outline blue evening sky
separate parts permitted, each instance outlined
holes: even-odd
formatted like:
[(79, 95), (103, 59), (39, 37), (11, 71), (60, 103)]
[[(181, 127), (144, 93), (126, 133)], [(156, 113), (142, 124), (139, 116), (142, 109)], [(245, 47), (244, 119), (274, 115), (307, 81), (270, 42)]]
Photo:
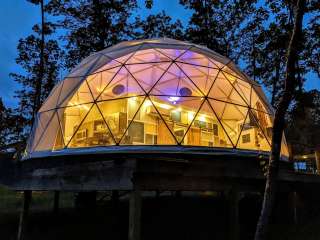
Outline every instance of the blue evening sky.
[[(19, 39), (28, 36), (32, 31), (31, 29), (34, 24), (39, 22), (39, 8), (30, 3), (25, 0), (1, 0), (0, 17), (0, 95), (7, 106), (15, 107), (17, 103), (17, 99), (14, 98), (14, 91), (19, 88), (18, 84), (13, 81), (8, 74), (14, 72), (18, 73), (23, 71), (15, 62), (17, 54), (16, 47)], [(179, 0), (154, 0), (154, 7), (150, 10), (146, 10), (143, 6), (144, 0), (139, 0), (142, 9), (136, 14), (141, 14), (142, 18), (150, 13), (154, 14), (163, 10), (175, 20), (180, 19), (186, 25), (191, 14), (191, 11), (186, 10), (179, 4)], [(310, 75), (305, 87), (307, 90), (315, 88), (320, 89), (320, 85), (319, 80), (314, 75)]]

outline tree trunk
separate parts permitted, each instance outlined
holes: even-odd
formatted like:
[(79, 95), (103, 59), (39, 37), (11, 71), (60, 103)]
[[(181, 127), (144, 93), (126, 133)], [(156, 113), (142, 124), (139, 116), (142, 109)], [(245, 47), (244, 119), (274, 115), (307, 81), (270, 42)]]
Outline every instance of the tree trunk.
[(285, 86), (283, 94), (275, 114), (272, 143), (267, 176), (264, 196), (261, 214), (257, 226), (255, 236), (255, 240), (263, 240), (267, 239), (270, 219), (274, 204), (275, 196), (277, 189), (277, 181), (279, 165), (282, 136), (284, 128), (286, 112), (291, 102), (294, 91), (297, 86), (297, 82), (295, 78), (295, 64), (298, 57), (298, 48), (300, 41), (305, 4), (305, 0), (298, 0), (295, 10), (295, 21), (288, 49), (286, 68)]
[(33, 124), (34, 120), (38, 110), (39, 110), (41, 103), (42, 89), (42, 85), (44, 73), (44, 55), (45, 35), (45, 28), (44, 9), (44, 0), (41, 0), (40, 2), (41, 14), (41, 33), (40, 52), (40, 62), (39, 71), (38, 80), (35, 87), (35, 94), (33, 110), (32, 116), (32, 120), (31, 124)]

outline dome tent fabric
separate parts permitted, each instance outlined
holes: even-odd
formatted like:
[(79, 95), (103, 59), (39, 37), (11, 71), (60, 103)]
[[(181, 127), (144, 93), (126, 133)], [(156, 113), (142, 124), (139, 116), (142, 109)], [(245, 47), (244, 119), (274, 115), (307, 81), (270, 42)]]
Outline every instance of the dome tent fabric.
[[(26, 148), (25, 159), (46, 156), (78, 150), (82, 152), (94, 148), (96, 152), (102, 147), (132, 145), (168, 145), (201, 146), (211, 148), (242, 149), (261, 152), (270, 152), (273, 111), (259, 85), (240, 71), (231, 60), (205, 47), (172, 39), (163, 38), (123, 42), (89, 56), (73, 69), (67, 77), (56, 85), (40, 109)], [(283, 137), (282, 156), (288, 156), (287, 146)]]

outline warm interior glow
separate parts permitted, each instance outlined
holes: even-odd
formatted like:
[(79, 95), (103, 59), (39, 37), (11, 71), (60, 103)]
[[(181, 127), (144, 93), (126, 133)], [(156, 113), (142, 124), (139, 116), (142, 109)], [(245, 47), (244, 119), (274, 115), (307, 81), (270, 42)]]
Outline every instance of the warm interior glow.
[[(190, 50), (160, 49), (147, 49), (119, 57), (111, 62), (102, 66), (78, 84), (75, 78), (68, 78), (61, 84), (56, 87), (38, 115), (38, 124), (35, 130), (30, 151), (57, 150), (64, 148), (77, 148), (97, 146), (122, 145), (183, 145), (247, 149), (247, 150), (270, 151), (272, 124), (272, 115), (269, 107), (260, 97), (257, 88), (227, 67), (222, 68), (223, 64), (215, 60)], [(284, 139), (282, 146), (282, 154), (288, 155), (287, 147)], [(126, 61), (125, 67), (116, 63)]]

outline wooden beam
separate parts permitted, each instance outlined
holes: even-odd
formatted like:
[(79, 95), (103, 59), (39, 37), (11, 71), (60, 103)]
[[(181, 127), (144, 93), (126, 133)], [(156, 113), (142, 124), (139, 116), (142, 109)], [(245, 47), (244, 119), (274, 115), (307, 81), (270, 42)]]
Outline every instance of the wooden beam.
[(26, 190), (23, 194), (23, 204), (20, 215), (18, 233), (17, 240), (23, 240), (24, 238), (26, 228), (30, 205), (32, 197), (32, 191)]
[(239, 238), (239, 193), (237, 188), (233, 187), (232, 187), (228, 193), (229, 213), (229, 239), (232, 240), (238, 240)]
[(59, 212), (60, 195), (60, 191), (54, 191), (54, 198), (53, 213), (56, 214)]
[(129, 212), (129, 222), (128, 239), (131, 240), (140, 240), (141, 236), (141, 209), (142, 205), (141, 194), (139, 190), (133, 190), (130, 195)]

